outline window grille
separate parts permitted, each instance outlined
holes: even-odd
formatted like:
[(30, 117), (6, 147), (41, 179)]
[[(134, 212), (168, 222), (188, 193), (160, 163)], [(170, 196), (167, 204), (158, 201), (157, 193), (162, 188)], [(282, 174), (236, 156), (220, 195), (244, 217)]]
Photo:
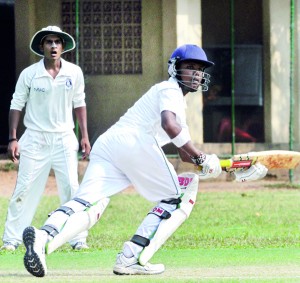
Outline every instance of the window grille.
[[(141, 0), (112, 0), (108, 1), (100, 0), (92, 0), (90, 1), (79, 1), (79, 22), (78, 26), (79, 34), (77, 43), (79, 64), (86, 75), (104, 75), (127, 74), (142, 74), (142, 42), (141, 37), (142, 33), (141, 24)], [(62, 1), (62, 26), (63, 30), (69, 33), (76, 39), (76, 4), (74, 0)], [(76, 51), (74, 50), (65, 54), (64, 57), (71, 62), (76, 62)]]

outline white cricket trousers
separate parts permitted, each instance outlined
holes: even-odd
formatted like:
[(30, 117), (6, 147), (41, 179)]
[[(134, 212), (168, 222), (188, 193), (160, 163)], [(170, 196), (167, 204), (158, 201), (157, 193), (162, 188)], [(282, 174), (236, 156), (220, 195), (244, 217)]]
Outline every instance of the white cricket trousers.
[[(21, 244), (23, 231), (26, 227), (31, 225), (34, 216), (44, 191), (51, 168), (55, 174), (61, 205), (71, 199), (79, 187), (78, 180), (78, 159), (77, 154), (79, 145), (76, 137), (73, 131), (60, 133), (46, 133), (27, 129), (19, 141), (20, 151), (19, 169), (15, 188), (9, 204), (3, 238), (3, 242), (10, 242), (17, 245)], [(87, 236), (87, 231), (73, 239), (70, 243), (72, 245), (79, 241), (85, 241)]]
[[(94, 144), (90, 156), (90, 160), (83, 179), (78, 190), (74, 196), (90, 203), (95, 203), (120, 192), (132, 184), (139, 193), (145, 198), (151, 202), (159, 202), (162, 200), (175, 199), (180, 197), (181, 193), (181, 189), (176, 171), (172, 165), (167, 159), (161, 148), (152, 135), (128, 129), (118, 129), (108, 131), (99, 137)], [(144, 220), (136, 232), (142, 236), (147, 237), (154, 232), (162, 219), (152, 214)], [(65, 222), (65, 218), (60, 217), (61, 214), (55, 213), (46, 222), (47, 225), (52, 225), (56, 227), (62, 227)], [(71, 208), (77, 212), (82, 211), (86, 208), (80, 203), (72, 200), (63, 205)], [(177, 206), (160, 203), (160, 206), (172, 212)], [(140, 252), (141, 248), (136, 245), (131, 249), (134, 255)]]
[(179, 198), (181, 191), (176, 171), (168, 160), (160, 147), (152, 136), (141, 132), (131, 131), (126, 129), (118, 131), (114, 130), (110, 130), (98, 138), (94, 144), (90, 156), (90, 161), (79, 189), (75, 196), (93, 203), (102, 199), (102, 198), (109, 197), (118, 193), (125, 189), (132, 184), (139, 193), (145, 198), (151, 202), (159, 202), (166, 199)]
[[(143, 197), (151, 202), (155, 202), (171, 213), (176, 209), (176, 205), (161, 203), (162, 200), (176, 199), (180, 197), (181, 193), (181, 188), (179, 184), (177, 173), (172, 165), (167, 159), (161, 148), (152, 135), (128, 129), (118, 129), (116, 130), (111, 130), (100, 136), (94, 144), (90, 156), (90, 161), (79, 189), (75, 196), (93, 203), (107, 197), (117, 194), (132, 184), (139, 193)], [(156, 231), (161, 219), (153, 214), (148, 214), (137, 230), (135, 234), (148, 238)], [(124, 251), (129, 257), (133, 255), (137, 257), (141, 251), (142, 247), (127, 241), (124, 245)], [(75, 210), (80, 205), (70, 201), (66, 206), (76, 206)], [(57, 226), (55, 222), (51, 225)]]

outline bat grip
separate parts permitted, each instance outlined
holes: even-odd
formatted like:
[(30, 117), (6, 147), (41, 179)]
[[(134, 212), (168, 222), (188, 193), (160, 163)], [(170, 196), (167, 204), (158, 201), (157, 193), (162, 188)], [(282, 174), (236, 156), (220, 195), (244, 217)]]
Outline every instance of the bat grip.
[(222, 159), (224, 160), (220, 160), (220, 164), (222, 168), (247, 168), (251, 167), (252, 163), (252, 160), (240, 160), (236, 161), (229, 159)]
[(221, 167), (224, 168), (230, 168), (232, 165), (233, 161), (230, 159), (221, 159), (220, 162)]
[[(220, 159), (220, 165), (222, 168), (223, 169), (227, 168), (231, 168), (233, 163), (234, 162), (230, 159)], [(198, 167), (199, 170), (202, 170), (202, 166), (200, 164)]]
[[(220, 159), (220, 164), (223, 170), (226, 169), (246, 168), (250, 168), (253, 162), (253, 160), (237, 160), (237, 161), (230, 159)], [(200, 164), (198, 167), (199, 170), (202, 170), (202, 166)]]

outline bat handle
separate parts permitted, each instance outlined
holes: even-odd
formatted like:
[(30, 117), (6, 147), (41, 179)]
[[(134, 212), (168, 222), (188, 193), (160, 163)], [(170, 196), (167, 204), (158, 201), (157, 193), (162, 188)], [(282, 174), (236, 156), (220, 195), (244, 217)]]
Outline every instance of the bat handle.
[(221, 167), (224, 168), (230, 168), (232, 167), (233, 161), (230, 159), (221, 159), (220, 162)]
[[(231, 168), (233, 163), (234, 162), (230, 159), (220, 159), (220, 164), (223, 169), (227, 168)], [(199, 170), (202, 170), (202, 166), (200, 164), (198, 167)]]
[(224, 168), (250, 168), (253, 162), (253, 160), (235, 160), (237, 161), (230, 159), (221, 159), (220, 162), (221, 167)]
[[(231, 169), (240, 168), (250, 168), (253, 162), (253, 160), (237, 160), (237, 161), (230, 159), (220, 159), (220, 164), (222, 168), (223, 169), (227, 168)], [(202, 170), (202, 166), (198, 166), (198, 169), (201, 170)]]

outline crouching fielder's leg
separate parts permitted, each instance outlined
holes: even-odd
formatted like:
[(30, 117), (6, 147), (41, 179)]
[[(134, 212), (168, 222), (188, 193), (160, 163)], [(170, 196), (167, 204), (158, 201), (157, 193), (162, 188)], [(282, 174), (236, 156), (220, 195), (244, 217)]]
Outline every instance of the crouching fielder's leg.
[(198, 175), (191, 173), (184, 173), (178, 176), (183, 195), (178, 199), (164, 200), (151, 210), (146, 217), (131, 240), (124, 244), (123, 252), (119, 254), (114, 269), (114, 274), (156, 274), (164, 272), (164, 266), (160, 264), (151, 265), (149, 261), (155, 253), (190, 215), (195, 203), (198, 189)]

